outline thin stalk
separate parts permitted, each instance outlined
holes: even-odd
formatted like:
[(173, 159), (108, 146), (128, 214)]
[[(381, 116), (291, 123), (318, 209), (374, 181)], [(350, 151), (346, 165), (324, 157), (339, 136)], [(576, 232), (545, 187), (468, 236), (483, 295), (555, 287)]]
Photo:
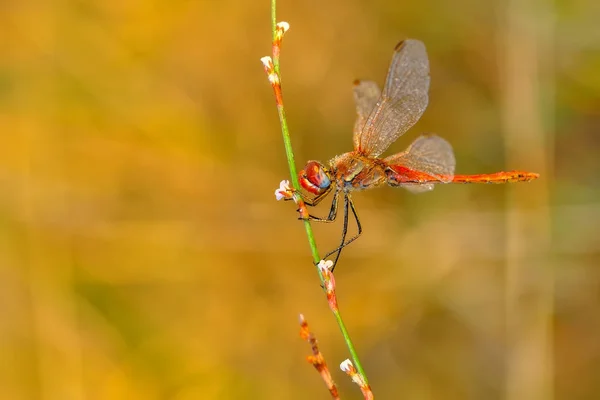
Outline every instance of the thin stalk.
[[(274, 45), (276, 38), (276, 27), (277, 23), (276, 14), (276, 0), (271, 0), (271, 14), (272, 36), (272, 42)], [(276, 74), (281, 77), (280, 73), (279, 62), (279, 51), (273, 51), (273, 61)], [(295, 168), (293, 161), (290, 165), (290, 169)], [(283, 122), (282, 124), (282, 130), (283, 128)], [(287, 124), (286, 127), (287, 130)]]
[[(293, 150), (286, 117), (285, 109), (282, 101), (277, 101), (277, 107), (280, 123), (286, 156), (288, 163), (291, 179), (293, 189), (297, 191), (300, 188)], [(272, 38), (274, 47), (273, 52), (273, 63), (276, 74), (281, 82), (281, 77), (279, 65), (279, 48), (275, 49), (277, 26), (276, 13), (276, 0), (271, 0), (271, 7)], [(320, 259), (311, 225), (309, 220), (304, 220), (304, 225), (312, 255), (315, 266), (320, 260)], [(279, 88), (280, 94), (276, 93), (276, 98), (282, 99), (281, 90), (281, 85)]]
[[(298, 177), (285, 111), (282, 99), (281, 88), (281, 84), (274, 86), (278, 112), (286, 155), (288, 163), (291, 179), (293, 189), (297, 191), (300, 187)], [(361, 374), (366, 384), (368, 384), (368, 380), (341, 315), (338, 308), (333, 312), (357, 371)], [(281, 82), (280, 66), (279, 61), (280, 47), (279, 49), (281, 39), (277, 40), (276, 0), (271, 0), (271, 16), (273, 51), (273, 64), (275, 73)], [(309, 220), (303, 220), (304, 225), (315, 266), (321, 260), (317, 248), (311, 225)], [(322, 285), (325, 280), (317, 267)], [(298, 198), (300, 207), (305, 207), (301, 199)]]
[(357, 370), (362, 376), (366, 384), (368, 384), (368, 379), (359, 360), (358, 355), (355, 349), (342, 317), (339, 310), (333, 311), (333, 312), (339, 327), (341, 331), (355, 366)]

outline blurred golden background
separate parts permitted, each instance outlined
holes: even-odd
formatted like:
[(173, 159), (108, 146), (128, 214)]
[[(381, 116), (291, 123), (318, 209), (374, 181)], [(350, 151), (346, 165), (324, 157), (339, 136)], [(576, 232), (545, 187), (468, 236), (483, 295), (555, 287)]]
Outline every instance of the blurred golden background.
[[(319, 285), (304, 232), (291, 203), (276, 203), (273, 192), (288, 173), (273, 97), (259, 58), (270, 53), (270, 1), (26, 1), (1, 4), (0, 88), (2, 143), (0, 147), (0, 361), (0, 399), (283, 399), (330, 398), (318, 375), (304, 359), (311, 349), (298, 337), (297, 313), (305, 313), (345, 399), (361, 395), (337, 366), (348, 354)], [(518, 169), (540, 172), (542, 178), (529, 184), (444, 186), (422, 196), (388, 188), (354, 195), (365, 233), (342, 254), (336, 273), (340, 306), (376, 396), (387, 399), (591, 399), (600, 397), (600, 234), (600, 162), (600, 56), (599, 3), (594, 1), (503, 0), (491, 1), (280, 1), (278, 16), (292, 25), (283, 43), (282, 68), (285, 101), (299, 168), (307, 159), (325, 160), (351, 149), (354, 117), (351, 84), (358, 77), (383, 82), (395, 43), (407, 36), (425, 41), (429, 53), (432, 79), (430, 105), (421, 121), (386, 153), (401, 151), (422, 132), (436, 132), (454, 144), (459, 174)], [(342, 226), (314, 226), (321, 253), (335, 246)], [(327, 204), (315, 213), (327, 214)]]

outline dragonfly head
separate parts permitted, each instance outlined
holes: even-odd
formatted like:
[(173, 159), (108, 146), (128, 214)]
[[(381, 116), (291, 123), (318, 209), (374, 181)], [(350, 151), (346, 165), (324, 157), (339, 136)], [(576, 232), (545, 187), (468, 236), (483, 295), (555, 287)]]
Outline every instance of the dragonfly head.
[(302, 187), (309, 192), (316, 195), (322, 194), (324, 192), (329, 190), (331, 186), (330, 172), (325, 166), (317, 161), (309, 161), (303, 170), (299, 174), (299, 180)]

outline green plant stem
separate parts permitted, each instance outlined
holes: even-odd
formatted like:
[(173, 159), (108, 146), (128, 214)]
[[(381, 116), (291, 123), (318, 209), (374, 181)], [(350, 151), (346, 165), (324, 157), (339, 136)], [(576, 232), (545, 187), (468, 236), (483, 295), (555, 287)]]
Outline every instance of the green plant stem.
[[(272, 41), (274, 42), (276, 34), (276, 27), (277, 23), (276, 16), (276, 0), (271, 0), (271, 14), (272, 36)], [(273, 55), (273, 62), (276, 74), (281, 78), (279, 64), (279, 56), (274, 54)], [(294, 168), (295, 170), (295, 166), (293, 163), (290, 165), (290, 169)], [(283, 128), (283, 123), (282, 126)]]
[[(292, 186), (296, 191), (300, 188), (291, 141), (288, 128), (283, 101), (277, 107), (281, 128), (285, 150), (291, 177)], [(334, 310), (333, 312), (339, 327), (341, 331), (352, 359), (357, 370), (362, 376), (365, 382), (368, 384), (367, 377), (363, 369), (358, 356), (339, 310)], [(320, 259), (310, 221), (304, 220), (304, 225), (312, 255), (315, 264), (319, 263)], [(272, 41), (275, 42), (277, 21), (276, 14), (276, 4), (277, 0), (271, 0)], [(273, 54), (273, 63), (275, 71), (281, 83), (281, 78), (279, 62), (279, 54)], [(323, 285), (324, 283), (323, 276), (317, 267), (318, 274)]]
[(333, 312), (339, 327), (341, 331), (356, 368), (357, 370), (363, 378), (368, 385), (368, 379), (363, 369), (352, 341), (346, 328), (345, 324), (341, 315), (339, 309)]
[[(289, 168), (291, 177), (292, 186), (296, 191), (300, 188), (296, 166), (290, 137), (287, 122), (285, 111), (283, 104), (277, 104), (277, 108), (280, 122), (284, 145)], [(315, 240), (310, 221), (304, 220), (304, 226), (308, 239), (314, 263), (317, 264), (320, 260)], [(272, 40), (275, 41), (277, 19), (276, 21), (276, 0), (271, 0), (271, 7)], [(279, 65), (279, 56), (274, 54), (273, 55), (273, 64), (276, 72), (281, 82), (281, 77)], [(323, 280), (321, 276), (322, 284)]]

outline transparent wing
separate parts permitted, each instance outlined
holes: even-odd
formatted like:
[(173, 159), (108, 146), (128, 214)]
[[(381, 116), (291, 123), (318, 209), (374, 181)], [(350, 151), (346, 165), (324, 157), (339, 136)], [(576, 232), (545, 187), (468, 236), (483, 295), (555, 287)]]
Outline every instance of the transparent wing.
[(432, 183), (426, 183), (422, 184), (408, 184), (402, 185), (402, 187), (413, 193), (422, 193), (430, 191), (434, 189), (434, 184)]
[(357, 150), (363, 154), (377, 157), (382, 153), (400, 136), (417, 122), (425, 110), (428, 104), (429, 76), (429, 62), (424, 44), (417, 40), (408, 39), (399, 43), (396, 47), (388, 73), (383, 93), (364, 124), (362, 131), (355, 135), (355, 141), (358, 145)]
[(361, 133), (369, 116), (374, 109), (381, 95), (381, 91), (378, 85), (372, 81), (362, 81), (359, 80), (355, 81), (353, 90), (354, 94), (354, 99), (356, 107), (357, 117), (354, 128), (354, 134), (353, 138), (354, 148), (356, 150), (358, 149)]
[(400, 165), (416, 172), (424, 173), (442, 182), (446, 183), (452, 181), (454, 174), (456, 162), (451, 145), (444, 139), (435, 135), (419, 136), (405, 151), (388, 157), (384, 160), (391, 168), (395, 165)]

